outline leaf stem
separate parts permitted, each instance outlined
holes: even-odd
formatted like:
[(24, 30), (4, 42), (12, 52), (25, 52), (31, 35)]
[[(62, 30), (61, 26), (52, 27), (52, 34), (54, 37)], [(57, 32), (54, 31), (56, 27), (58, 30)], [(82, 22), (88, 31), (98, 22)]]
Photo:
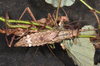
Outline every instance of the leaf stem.
[(78, 35), (78, 38), (95, 38), (97, 36), (89, 35)]
[[(29, 24), (30, 25), (32, 23), (28, 22), (30, 21), (18, 20), (6, 19), (7, 22), (8, 20), (8, 23), (16, 23)], [(49, 27), (51, 26), (46, 26), (44, 24), (38, 23), (32, 21), (33, 24), (37, 26), (41, 26), (39, 25), (45, 26), (45, 28), (47, 28), (53, 30), (54, 28)], [(9, 27), (13, 28), (19, 28), (17, 27), (24, 28), (29, 28), (27, 26), (17, 25), (10, 25), (8, 24)], [(6, 18), (0, 17), (0, 20), (4, 22), (5, 22), (5, 19)], [(33, 29), (32, 27), (31, 29)], [(15, 26), (16, 27), (14, 27), (14, 26)]]
[(91, 10), (95, 10), (96, 12), (100, 14), (100, 11), (97, 10), (88, 5), (84, 0), (80, 0), (81, 2)]
[(58, 14), (61, 1), (62, 0), (59, 0), (57, 8), (56, 17), (55, 22), (55, 24), (58, 18)]

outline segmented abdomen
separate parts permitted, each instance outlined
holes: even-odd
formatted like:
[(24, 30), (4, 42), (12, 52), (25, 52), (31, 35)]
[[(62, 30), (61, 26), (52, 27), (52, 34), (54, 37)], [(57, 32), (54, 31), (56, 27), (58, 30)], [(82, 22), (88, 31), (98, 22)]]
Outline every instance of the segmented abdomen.
[(17, 47), (25, 47), (38, 46), (46, 44), (52, 44), (56, 42), (58, 42), (64, 39), (69, 39), (73, 37), (73, 31), (72, 30), (60, 31), (55, 30), (55, 31), (50, 30), (48, 31), (35, 33), (28, 35), (25, 36), (18, 41), (14, 46)]

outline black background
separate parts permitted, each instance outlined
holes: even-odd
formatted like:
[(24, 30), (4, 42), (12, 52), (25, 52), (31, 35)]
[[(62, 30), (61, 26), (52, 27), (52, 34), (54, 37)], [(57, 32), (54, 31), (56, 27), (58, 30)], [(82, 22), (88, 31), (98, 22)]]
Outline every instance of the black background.
[[(48, 13), (51, 13), (52, 14), (54, 10), (55, 10), (57, 9), (52, 6), (53, 5), (48, 4), (43, 0), (0, 0), (0, 16), (6, 17), (5, 16), (5, 14), (7, 11), (10, 17), (10, 19), (18, 19), (23, 11), (24, 11), (25, 8), (28, 7), (30, 8), (34, 15), (37, 20), (41, 18), (46, 18)], [(0, 34), (0, 66), (28, 66), (28, 65), (31, 61), (35, 52), (35, 51), (37, 47), (33, 47), (29, 48), (30, 47), (20, 48), (22, 47), (17, 48), (12, 46), (11, 48), (8, 47), (5, 39), (5, 35), (4, 34)], [(94, 13), (90, 13), (88, 8), (84, 5), (78, 0), (76, 0), (76, 1), (72, 6), (68, 7), (64, 7), (65, 10), (68, 14), (68, 16), (70, 20), (70, 22), (78, 20), (79, 16), (80, 18), (81, 16), (82, 20), (86, 20), (83, 22), (81, 22), (80, 26), (82, 26), (86, 24), (90, 24), (94, 26), (95, 27), (97, 26), (97, 22), (94, 15), (92, 14)], [(38, 51), (35, 57), (30, 66), (63, 66), (51, 53), (48, 49), (47, 46), (43, 46), (43, 47), (40, 46)], [(67, 56), (67, 52), (63, 50), (62, 49), (59, 45), (60, 44), (56, 44), (56, 49), (53, 50), (54, 54), (66, 65), (64, 66), (75, 66), (72, 60)], [(100, 12), (100, 0), (93, 0), (95, 1), (90, 0), (86, 0), (86, 2), (94, 8), (99, 10)], [(26, 12), (22, 19), (23, 20), (32, 20), (28, 12)], [(62, 12), (62, 8), (61, 10), (60, 8), (59, 15), (65, 15), (63, 11)], [(1, 20), (0, 23), (0, 28), (4, 27), (4, 24)], [(10, 41), (11, 36), (9, 36), (8, 38)], [(14, 44), (16, 41), (12, 44), (14, 45)]]

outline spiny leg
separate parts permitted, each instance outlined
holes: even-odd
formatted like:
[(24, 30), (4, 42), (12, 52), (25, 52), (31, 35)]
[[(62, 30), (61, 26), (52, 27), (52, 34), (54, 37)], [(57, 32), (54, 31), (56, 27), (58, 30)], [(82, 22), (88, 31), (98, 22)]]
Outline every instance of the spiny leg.
[(44, 26), (40, 27), (38, 30), (38, 31), (46, 27), (46, 25), (52, 25), (51, 21), (52, 23), (53, 21), (52, 17), (51, 19), (50, 17), (50, 13), (48, 13), (48, 16), (45, 23), (44, 22)]
[[(35, 23), (36, 21), (36, 20), (34, 16), (29, 7), (26, 7), (22, 14), (21, 15), (19, 19), (19, 21), (27, 10), (28, 12), (32, 18)], [(21, 36), (14, 40), (17, 40), (24, 36), (28, 33), (30, 32), (29, 29), (34, 26), (36, 29), (36, 25), (35, 27), (34, 24), (30, 21), (31, 23), (31, 25), (32, 26), (28, 27), (28, 29), (25, 33), (25, 34)]]
[[(55, 12), (57, 11), (55, 10), (52, 15), (54, 20), (55, 21), (56, 19)], [(58, 22), (54, 22), (54, 24), (57, 28), (58, 27), (57, 23)]]
[[(32, 12), (29, 7), (26, 7), (19, 19), (19, 21), (27, 10), (28, 12), (32, 18), (35, 23), (36, 21), (36, 20)], [(35, 27), (34, 25), (30, 20), (31, 24), (31, 25), (28, 29), (34, 26), (36, 29), (36, 25)]]
[(39, 48), (39, 46), (38, 46), (32, 59), (29, 65), (27, 66), (30, 66), (33, 60), (36, 55), (37, 52)]
[(55, 9), (52, 15), (54, 20), (55, 20), (56, 16), (55, 15), (56, 10)]
[(7, 38), (7, 31), (8, 27), (6, 23), (7, 23), (6, 20), (8, 17), (9, 19), (8, 13), (6, 11), (5, 18), (6, 16), (5, 21), (5, 28), (6, 26), (5, 31), (5, 38), (7, 42), (7, 44), (10, 48), (9, 43), (9, 42)]
[(46, 25), (51, 24), (52, 26), (52, 22), (54, 26), (56, 26), (52, 17), (50, 13), (48, 13), (48, 18), (47, 18), (50, 22)]
[[(36, 20), (32, 12), (29, 7), (26, 7), (19, 19), (20, 20), (26, 11), (26, 9), (32, 18), (35, 23), (36, 21)], [(33, 23), (32, 24), (33, 26)], [(43, 25), (43, 27), (44, 27), (44, 26)]]
[(36, 20), (34, 16), (29, 7), (26, 7), (19, 19), (20, 20), (26, 11), (26, 9), (32, 18), (35, 23), (36, 21)]
[[(34, 16), (29, 7), (26, 7), (19, 19), (20, 20), (26, 11), (27, 10), (35, 23), (36, 21), (36, 20)], [(43, 27), (44, 27), (44, 26), (43, 25)]]
[(77, 45), (77, 39), (78, 35), (80, 26), (79, 28), (79, 26), (81, 19), (80, 17), (77, 22), (74, 26), (74, 30), (75, 29), (79, 30), (77, 32), (77, 37), (76, 35), (74, 40), (72, 37), (72, 39), (75, 45), (76, 43)]
[(45, 23), (44, 22), (44, 26), (40, 25), (43, 27), (39, 28), (39, 30), (38, 31), (44, 28), (48, 25), (54, 27), (56, 27), (57, 26), (55, 22), (54, 21), (54, 20), (51, 15), (52, 14), (48, 13), (48, 16)]
[(7, 32), (8, 27), (6, 23), (7, 23), (6, 19), (9, 19), (8, 13), (6, 11), (5, 17), (5, 21), (6, 31), (4, 32), (8, 33)]
[(14, 34), (11, 40), (10, 45), (8, 40), (7, 37), (7, 31), (8, 27), (6, 23), (7, 23), (6, 19), (9, 19), (8, 13), (6, 12), (5, 18), (6, 16), (5, 21), (5, 25), (6, 27), (5, 32), (5, 36), (7, 43), (7, 44), (10, 48), (15, 37), (15, 36)]
[(64, 66), (65, 66), (63, 62), (59, 60), (50, 48), (48, 44), (47, 45), (47, 46), (50, 51), (58, 61), (60, 61), (63, 65)]
[(14, 39), (15, 39), (15, 35), (12, 36), (14, 37), (12, 37), (10, 42), (9, 46), (10, 48), (12, 44)]

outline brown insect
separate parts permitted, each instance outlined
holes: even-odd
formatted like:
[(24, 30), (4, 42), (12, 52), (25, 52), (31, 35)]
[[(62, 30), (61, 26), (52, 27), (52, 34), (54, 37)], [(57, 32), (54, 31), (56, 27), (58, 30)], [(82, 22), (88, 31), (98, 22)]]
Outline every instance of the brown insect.
[[(5, 24), (6, 25), (6, 29), (1, 30), (0, 28), (0, 33), (5, 33), (6, 34), (6, 38), (8, 46), (11, 47), (11, 45), (13, 41), (14, 37), (11, 41), (12, 41), (10, 44), (10, 46), (8, 40), (7, 41), (7, 36), (11, 35), (12, 34), (15, 36), (19, 36), (23, 37), (25, 34), (25, 32), (26, 34), (28, 30), (31, 34), (32, 33), (38, 32), (33, 30), (21, 28), (9, 28), (6, 24), (6, 19), (9, 19), (8, 13), (6, 13)], [(29, 8), (30, 7), (27, 7), (22, 14), (19, 19), (20, 20), (24, 14), (26, 10), (28, 11), (32, 18), (34, 22), (37, 22), (45, 24), (44, 26), (40, 27), (37, 27), (32, 24), (33, 25), (19, 24), (20, 25), (24, 25), (30, 27), (28, 28), (33, 27), (38, 28), (39, 30), (43, 27), (44, 30), (45, 25), (48, 25), (52, 27), (53, 27), (57, 24), (54, 24), (57, 22), (54, 23), (55, 18), (54, 20), (50, 14), (49, 12), (48, 14), (48, 18), (47, 19), (45, 18), (39, 19), (41, 20), (36, 20), (33, 14)], [(64, 22), (62, 21), (66, 22), (64, 21), (69, 21), (68, 17), (64, 16), (60, 17), (58, 19), (59, 22)], [(41, 25), (40, 24), (40, 26), (41, 26)]]
[[(35, 32), (31, 30), (30, 29), (30, 33), (25, 34), (27, 35), (24, 34), (28, 31), (27, 30), (22, 28), (18, 28), (12, 29), (14, 28), (10, 28), (7, 30), (1, 30), (0, 28), (0, 33), (5, 33), (8, 37), (8, 35), (13, 34), (17, 36), (21, 36), (22, 38), (13, 46), (18, 47), (25, 47), (38, 46), (48, 44), (52, 44), (56, 42), (59, 42), (65, 39), (72, 39), (74, 35), (76, 37), (78, 34), (78, 30), (76, 29), (77, 30), (73, 30), (67, 29), (69, 30), (62, 30), (64, 31), (60, 30), (55, 29), (57, 30), (51, 30), (40, 32), (42, 31)], [(55, 26), (53, 25), (57, 25), (57, 23), (55, 24), (54, 21), (56, 20), (52, 19), (52, 18), (50, 14), (47, 15), (49, 15), (47, 19), (45, 18), (39, 19), (41, 20), (36, 20), (31, 11), (28, 6), (24, 11), (19, 19), (20, 20), (25, 12), (27, 10), (28, 10), (31, 16), (34, 21), (35, 22), (44, 23), (42, 24), (48, 25), (53, 27)], [(64, 16), (62, 16), (58, 18), (59, 23), (60, 25), (64, 22), (68, 22), (69, 21), (68, 17)], [(11, 47), (12, 40), (9, 46), (8, 44), (9, 47)], [(34, 26), (28, 25), (26, 25), (30, 27), (29, 28)], [(24, 25), (26, 24), (22, 24), (20, 25)], [(52, 52), (51, 49), (50, 51)], [(52, 54), (55, 56), (53, 53)]]
[(66, 39), (70, 39), (74, 36), (77, 36), (77, 30), (72, 30), (60, 31), (56, 30), (52, 31), (54, 30), (48, 30), (50, 31), (41, 32), (30, 34), (27, 35), (20, 39), (14, 46), (17, 47), (25, 47), (38, 46), (46, 44), (52, 44), (56, 42), (60, 42), (62, 40)]

